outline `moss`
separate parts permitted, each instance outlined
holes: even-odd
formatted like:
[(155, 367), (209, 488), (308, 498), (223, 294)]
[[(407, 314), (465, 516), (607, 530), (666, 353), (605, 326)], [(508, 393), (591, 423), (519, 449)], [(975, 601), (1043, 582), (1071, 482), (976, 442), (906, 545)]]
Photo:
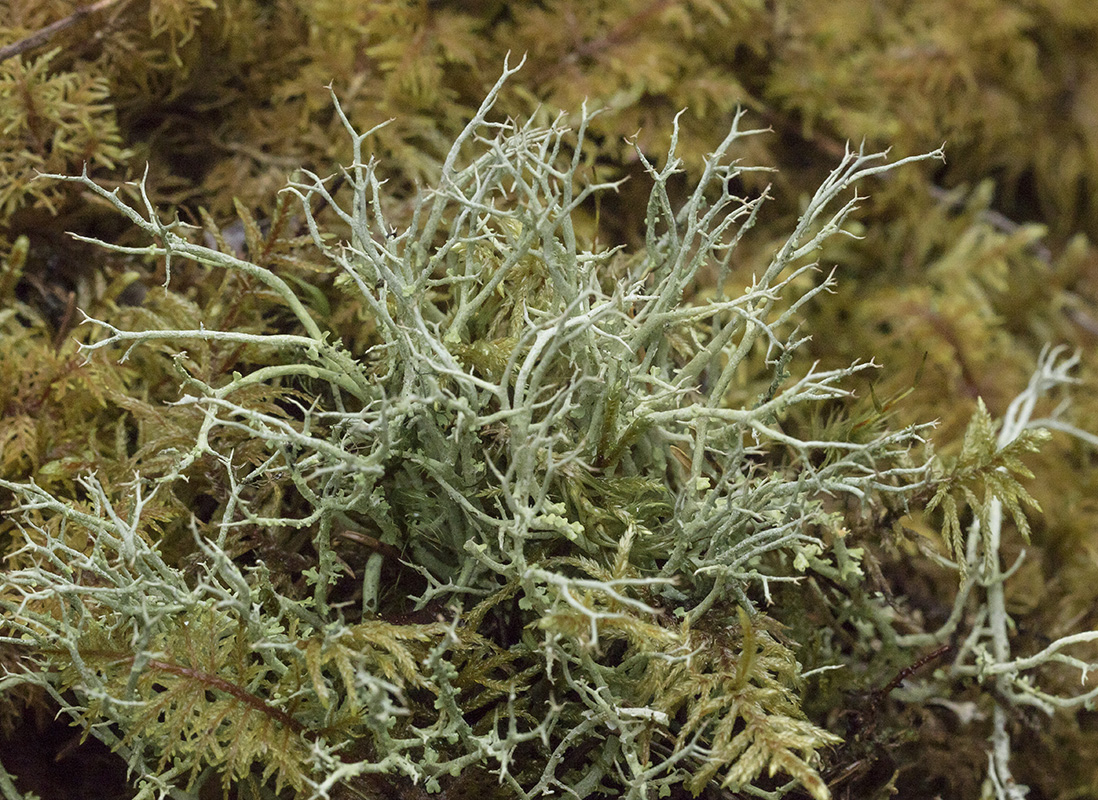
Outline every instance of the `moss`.
[[(199, 433), (204, 415), (192, 406), (165, 406), (180, 397), (177, 367), (210, 385), (284, 362), (263, 347), (192, 342), (179, 363), (169, 340), (138, 347), (123, 364), (97, 355), (85, 365), (70, 340), (94, 344), (104, 330), (77, 326), (79, 308), (122, 329), (204, 327), (258, 333), (300, 331), (302, 311), (378, 378), (386, 374), (383, 327), (365, 300), (346, 293), (304, 224), (304, 211), (272, 199), (290, 172), (350, 162), (351, 148), (321, 86), (334, 80), (350, 122), (361, 131), (392, 117), (368, 142), (388, 183), (384, 209), (396, 225), (407, 222), (419, 184), (436, 181), (451, 142), (479, 104), (508, 48), (528, 51), (528, 63), (492, 111), (496, 121), (575, 110), (585, 97), (604, 112), (590, 121), (581, 160), (590, 181), (631, 180), (575, 208), (572, 221), (580, 240), (643, 249), (650, 179), (641, 160), (664, 153), (680, 109), (678, 145), (686, 172), (667, 178), (668, 203), (679, 208), (738, 105), (775, 133), (738, 142), (743, 163), (781, 164), (781, 173), (741, 172), (733, 188), (753, 199), (774, 179), (774, 197), (722, 269), (707, 264), (681, 292), (692, 301), (735, 296), (760, 274), (848, 139), (895, 146), (903, 156), (948, 142), (949, 163), (933, 172), (909, 170), (875, 182), (852, 238), (826, 242), (821, 263), (836, 265), (837, 293), (799, 307), (807, 350), (829, 370), (872, 356), (885, 368), (850, 384), (863, 398), (856, 411), (837, 400), (788, 410), (783, 431), (854, 436), (939, 418), (934, 443), (946, 460), (959, 457), (979, 398), (997, 420), (1024, 389), (1046, 341), (1084, 345), (1077, 375), (1088, 387), (1093, 380), (1094, 233), (1092, 128), (1086, 112), (1095, 18), (1072, 3), (999, 1), (862, 7), (730, 2), (501, 3), (371, 3), (350, 12), (340, 3), (115, 2), (0, 64), (8, 137), (0, 252), (11, 254), (4, 277), (4, 479), (31, 480), (76, 503), (88, 500), (75, 478), (93, 469), (112, 493), (121, 492), (136, 468), (163, 475)], [(786, 604), (799, 658), (813, 667), (835, 664), (836, 642), (850, 675), (833, 675), (811, 717), (841, 734), (846, 728), (828, 715), (851, 704), (842, 693), (870, 689), (918, 658), (919, 648), (879, 646), (873, 591), (884, 592), (909, 635), (941, 623), (941, 598), (955, 591), (957, 577), (921, 561), (938, 548), (941, 519), (920, 509), (932, 491), (864, 517), (837, 501), (828, 510), (845, 518), (819, 531), (823, 541), (846, 529), (854, 557), (831, 578), (863, 572), (871, 588), (847, 610), (848, 590), (821, 583), (832, 616), (818, 617)], [(1092, 629), (1093, 460), (1087, 445), (1060, 436), (1024, 461), (1038, 477), (1023, 484), (1045, 513), (1031, 520), (1033, 546), (1006, 592), (1019, 652), (1040, 652), (1040, 631), (1064, 632), (1063, 619)], [(142, 174), (148, 160), (150, 199), (204, 229), (206, 242), (277, 272), (301, 296), (299, 311), (254, 276), (175, 263), (171, 289), (162, 292), (164, 261), (145, 251), (110, 256), (67, 241), (66, 230), (140, 248), (149, 243), (83, 185), (31, 179), (36, 170), (90, 174), (112, 186)], [(519, 346), (520, 308), (545, 309), (545, 275), (529, 283), (516, 272), (466, 320), (470, 336), (448, 344), (461, 369), (494, 383)], [(660, 480), (600, 479), (568, 474), (558, 500), (594, 541), (614, 546), (628, 516), (656, 528), (669, 506)], [(192, 509), (204, 524), (222, 514), (229, 495), (210, 456), (196, 460), (189, 482), (147, 510), (170, 560), (194, 570), (201, 559), (190, 533), (162, 522)], [(263, 559), (282, 591), (299, 590), (318, 555), (299, 532), (253, 526), (230, 549), (244, 564)], [(599, 442), (595, 465), (626, 469), (653, 432), (610, 394), (590, 434)], [(299, 374), (250, 397), (266, 414), (293, 422), (317, 393), (317, 379)], [(922, 762), (918, 741), (941, 747), (946, 711), (918, 713), (910, 725), (899, 706), (882, 709), (880, 727), (916, 727), (922, 739), (891, 749), (899, 764)], [(0, 40), (10, 44), (75, 11), (75, 2), (10, 3)], [(726, 387), (728, 400), (745, 408), (781, 389), (778, 371), (755, 369)], [(308, 505), (286, 476), (254, 486), (251, 501), (266, 514)], [(239, 431), (218, 430), (215, 446), (254, 466), (271, 456)], [(982, 765), (985, 729), (976, 724), (953, 736), (959, 763)], [(669, 473), (696, 462), (696, 453), (678, 443), (645, 451)], [(422, 580), (383, 563), (378, 579), (397, 597), (423, 590)], [(687, 364), (697, 329), (669, 330), (664, 353)], [(326, 199), (314, 195), (311, 210), (334, 237), (351, 236)], [(1055, 726), (1066, 751), (1086, 739), (1082, 712)], [(372, 555), (336, 536), (337, 555), (358, 575)], [(1038, 757), (1018, 756), (1019, 775), (1051, 795)], [(423, 484), (400, 482), (391, 502), (410, 514)], [(515, 241), (502, 227), (485, 238), (497, 252), (477, 255), (494, 264)], [(1093, 392), (1083, 391), (1063, 422), (1093, 419)], [(430, 543), (448, 523), (441, 515), (409, 521)], [(512, 433), (496, 424), (482, 438), (498, 459)], [(608, 292), (630, 267), (610, 259), (602, 280)], [(774, 454), (751, 457), (768, 468), (787, 464)], [(1004, 558), (1019, 551), (1008, 525)], [(831, 633), (804, 623), (808, 619), (837, 626)], [(341, 602), (358, 590), (335, 588)]]

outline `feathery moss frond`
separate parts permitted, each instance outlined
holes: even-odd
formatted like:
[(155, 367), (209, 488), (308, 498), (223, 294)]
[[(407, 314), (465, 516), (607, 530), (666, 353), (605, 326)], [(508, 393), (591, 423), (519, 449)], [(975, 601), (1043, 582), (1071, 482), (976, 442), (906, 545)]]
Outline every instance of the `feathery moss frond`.
[(989, 514), (993, 501), (999, 501), (1009, 512), (1024, 540), (1029, 541), (1029, 524), (1022, 505), (1040, 512), (1040, 508), (1018, 479), (1031, 478), (1033, 474), (1020, 459), (1024, 454), (1034, 452), (1049, 438), (1049, 433), (1041, 429), (1028, 429), (1004, 445), (999, 442), (995, 424), (981, 398), (966, 432), (962, 452), (940, 477), (936, 492), (926, 506), (928, 513), (941, 508), (944, 519), (943, 535), (964, 580), (971, 555), (965, 552), (965, 541), (960, 516), (963, 507), (971, 508), (982, 533), (982, 558), (985, 565), (995, 549), (990, 542)]

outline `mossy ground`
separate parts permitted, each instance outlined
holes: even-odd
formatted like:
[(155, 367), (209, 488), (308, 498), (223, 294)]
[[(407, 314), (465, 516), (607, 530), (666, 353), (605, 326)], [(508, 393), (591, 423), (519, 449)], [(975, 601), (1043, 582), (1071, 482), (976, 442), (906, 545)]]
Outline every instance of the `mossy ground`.
[[(894, 427), (937, 418), (934, 442), (942, 455), (957, 455), (980, 398), (996, 419), (1025, 385), (1046, 341), (1081, 348), (1073, 419), (1084, 429), (1097, 419), (1098, 267), (1098, 128), (1093, 118), (1098, 80), (1098, 13), (1084, 3), (1008, 0), (860, 3), (637, 0), (587, 3), (327, 2), (236, 0), (120, 0), (0, 65), (0, 336), (0, 479), (25, 481), (81, 499), (77, 478), (93, 470), (108, 489), (129, 481), (134, 463), (156, 470), (173, 438), (185, 445), (202, 415), (194, 407), (164, 407), (177, 398), (177, 377), (166, 346), (135, 350), (129, 362), (76, 352), (93, 335), (77, 309), (128, 329), (148, 322), (261, 332), (290, 332), (296, 322), (277, 299), (251, 278), (178, 264), (169, 290), (162, 290), (164, 260), (105, 252), (68, 238), (67, 231), (139, 247), (148, 242), (79, 184), (37, 180), (36, 172), (89, 173), (110, 187), (147, 172), (154, 202), (254, 261), (288, 276), (351, 353), (364, 354), (378, 335), (362, 306), (332, 304), (334, 280), (299, 216), (278, 205), (277, 192), (299, 167), (325, 174), (351, 154), (324, 86), (330, 82), (358, 130), (393, 119), (371, 142), (385, 166), (396, 220), (419, 185), (438, 176), (446, 149), (492, 84), (509, 49), (529, 56), (494, 110), (499, 120), (605, 106), (591, 124), (584, 166), (600, 182), (629, 177), (621, 189), (577, 210), (577, 231), (604, 246), (640, 243), (648, 183), (627, 138), (653, 157), (665, 152), (674, 116), (683, 107), (681, 148), (687, 173), (668, 185), (683, 196), (739, 106), (773, 133), (744, 140), (743, 160), (777, 167), (775, 197), (731, 266), (742, 285), (762, 268), (848, 140), (893, 149), (898, 158), (945, 145), (948, 162), (935, 170), (906, 170), (875, 184), (857, 222), (865, 238), (831, 240), (820, 262), (836, 269), (838, 292), (803, 307), (806, 349), (826, 370), (872, 357), (883, 367), (856, 387), (868, 417), (885, 414)], [(1059, 435), (1025, 460), (1035, 476), (1025, 486), (1040, 504), (1022, 566), (1007, 587), (1017, 652), (1033, 652), (1070, 631), (1097, 629), (1098, 453), (1084, 442)], [(893, 786), (900, 797), (977, 797), (986, 767), (987, 725), (960, 712), (983, 712), (976, 687), (961, 681), (946, 706), (888, 697), (876, 706), (874, 726), (833, 755), (836, 797), (873, 797)], [(820, 580), (811, 606), (787, 587), (774, 595), (787, 629), (773, 632), (810, 668), (848, 657), (851, 670), (819, 674), (805, 695), (812, 721), (849, 738), (850, 715), (908, 664), (849, 619), (831, 613), (849, 600), (843, 588)], [(940, 519), (913, 506), (850, 521), (851, 544), (867, 553), (866, 605), (882, 597), (909, 632), (932, 629), (948, 614), (957, 577), (920, 557), (922, 547), (944, 551)], [(1045, 718), (1018, 712), (1009, 725), (1026, 747), (1016, 756), (1015, 773), (1041, 799), (1098, 793), (1098, 742), (1092, 710)], [(45, 695), (29, 693), (6, 706), (4, 764), (17, 772), (16, 742), (32, 738), (57, 751), (57, 769), (28, 768), (20, 785), (47, 798), (80, 791), (58, 785), (61, 772), (93, 774), (113, 758), (61, 735)], [(272, 542), (258, 535), (239, 549), (242, 564), (264, 559), (281, 585), (292, 585), (316, 555), (292, 535)], [(13, 43), (74, 12), (76, 2), (0, 2), (0, 44)], [(187, 510), (210, 516), (225, 500), (211, 464), (199, 464), (186, 487), (151, 511), (163, 522)], [(190, 346), (187, 369), (207, 379), (266, 366), (256, 353)], [(256, 488), (255, 506), (286, 509), (301, 501), (276, 483)], [(743, 175), (738, 190), (756, 197), (771, 175)], [(254, 444), (229, 438), (242, 462), (262, 459)], [(165, 549), (183, 565), (194, 554), (183, 536)], [(345, 557), (352, 572), (367, 558), (348, 545)], [(686, 292), (701, 297), (714, 288), (702, 278)], [(316, 206), (317, 216), (339, 230), (332, 211)], [(270, 411), (293, 407), (290, 390)], [(1076, 675), (1051, 675), (1066, 691)]]

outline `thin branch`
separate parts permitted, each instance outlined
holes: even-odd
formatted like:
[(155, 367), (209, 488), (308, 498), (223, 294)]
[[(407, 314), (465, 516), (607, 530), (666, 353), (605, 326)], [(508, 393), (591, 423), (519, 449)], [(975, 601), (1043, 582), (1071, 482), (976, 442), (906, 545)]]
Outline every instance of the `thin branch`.
[(106, 10), (120, 4), (124, 5), (131, 0), (100, 0), (92, 5), (79, 7), (70, 15), (40, 29), (34, 33), (18, 41), (0, 48), (0, 62), (37, 48), (47, 43), (57, 34), (77, 24), (89, 16)]

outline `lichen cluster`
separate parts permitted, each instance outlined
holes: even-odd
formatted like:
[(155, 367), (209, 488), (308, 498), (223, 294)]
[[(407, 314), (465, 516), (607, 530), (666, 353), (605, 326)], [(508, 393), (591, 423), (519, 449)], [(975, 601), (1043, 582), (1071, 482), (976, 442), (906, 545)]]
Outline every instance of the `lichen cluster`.
[[(137, 331), (91, 319), (101, 332), (85, 353), (123, 346), (121, 361), (149, 344), (201, 345), (174, 358), (182, 380), (177, 419), (153, 407), (132, 480), (108, 486), (95, 474), (78, 481), (80, 501), (63, 501), (35, 484), (1, 484), (21, 498), (21, 537), (6, 580), (7, 644), (38, 667), (13, 680), (76, 693), (85, 725), (108, 719), (121, 733), (97, 733), (122, 753), (148, 792), (178, 782), (189, 792), (218, 772), (227, 790), (238, 784), (323, 796), (335, 785), (461, 787), (484, 771), (521, 796), (538, 797), (564, 787), (578, 795), (644, 796), (661, 787), (703, 792), (710, 781), (738, 792), (779, 771), (818, 798), (828, 797), (816, 751), (840, 739), (806, 720), (799, 703), (800, 665), (776, 621), (757, 605), (771, 586), (831, 560), (829, 540), (844, 535), (826, 496), (871, 500), (924, 485), (927, 470), (907, 452), (921, 441), (919, 430), (867, 431), (851, 440), (804, 440), (780, 429), (790, 407), (845, 398), (841, 382), (870, 365), (787, 376), (798, 339), (787, 330), (798, 308), (831, 284), (803, 280), (815, 267), (804, 259), (841, 228), (856, 201), (837, 201), (854, 182), (885, 171), (878, 156), (850, 153), (817, 193), (795, 231), (747, 292), (684, 306), (680, 298), (704, 265), (727, 275), (735, 243), (753, 221), (765, 196), (743, 199), (729, 189), (743, 170), (725, 156), (748, 133), (734, 127), (711, 157), (686, 205), (674, 209), (666, 187), (681, 166), (673, 151), (661, 167), (641, 157), (652, 179), (646, 250), (633, 254), (582, 248), (570, 219), (575, 208), (614, 185), (585, 182), (580, 142), (588, 130), (586, 111), (574, 130), (487, 122), (502, 79), (452, 148), (436, 187), (423, 191), (405, 228), (392, 223), (375, 162), (337, 103), (355, 147), (344, 203), (312, 172), (290, 184), (316, 249), (330, 266), (334, 296), (344, 293), (374, 328), (374, 343), (356, 355), (324, 329), (325, 321), (276, 271), (194, 240), (147, 204), (139, 211), (86, 176), (74, 179), (116, 207), (154, 239), (145, 249), (106, 244), (113, 252), (145, 252), (238, 274), (269, 294), (288, 318), (287, 333), (176, 327), (149, 307)], [(204, 476), (212, 507), (194, 514), (179, 504), (195, 473)], [(346, 239), (322, 232), (310, 208), (319, 195), (346, 226)], [(292, 572), (267, 563), (292, 541), (300, 562)], [(168, 562), (165, 543), (188, 539), (185, 553)], [(836, 568), (858, 571), (857, 556), (847, 551)], [(209, 372), (233, 352), (235, 369)], [(263, 250), (254, 228), (248, 251)]]

